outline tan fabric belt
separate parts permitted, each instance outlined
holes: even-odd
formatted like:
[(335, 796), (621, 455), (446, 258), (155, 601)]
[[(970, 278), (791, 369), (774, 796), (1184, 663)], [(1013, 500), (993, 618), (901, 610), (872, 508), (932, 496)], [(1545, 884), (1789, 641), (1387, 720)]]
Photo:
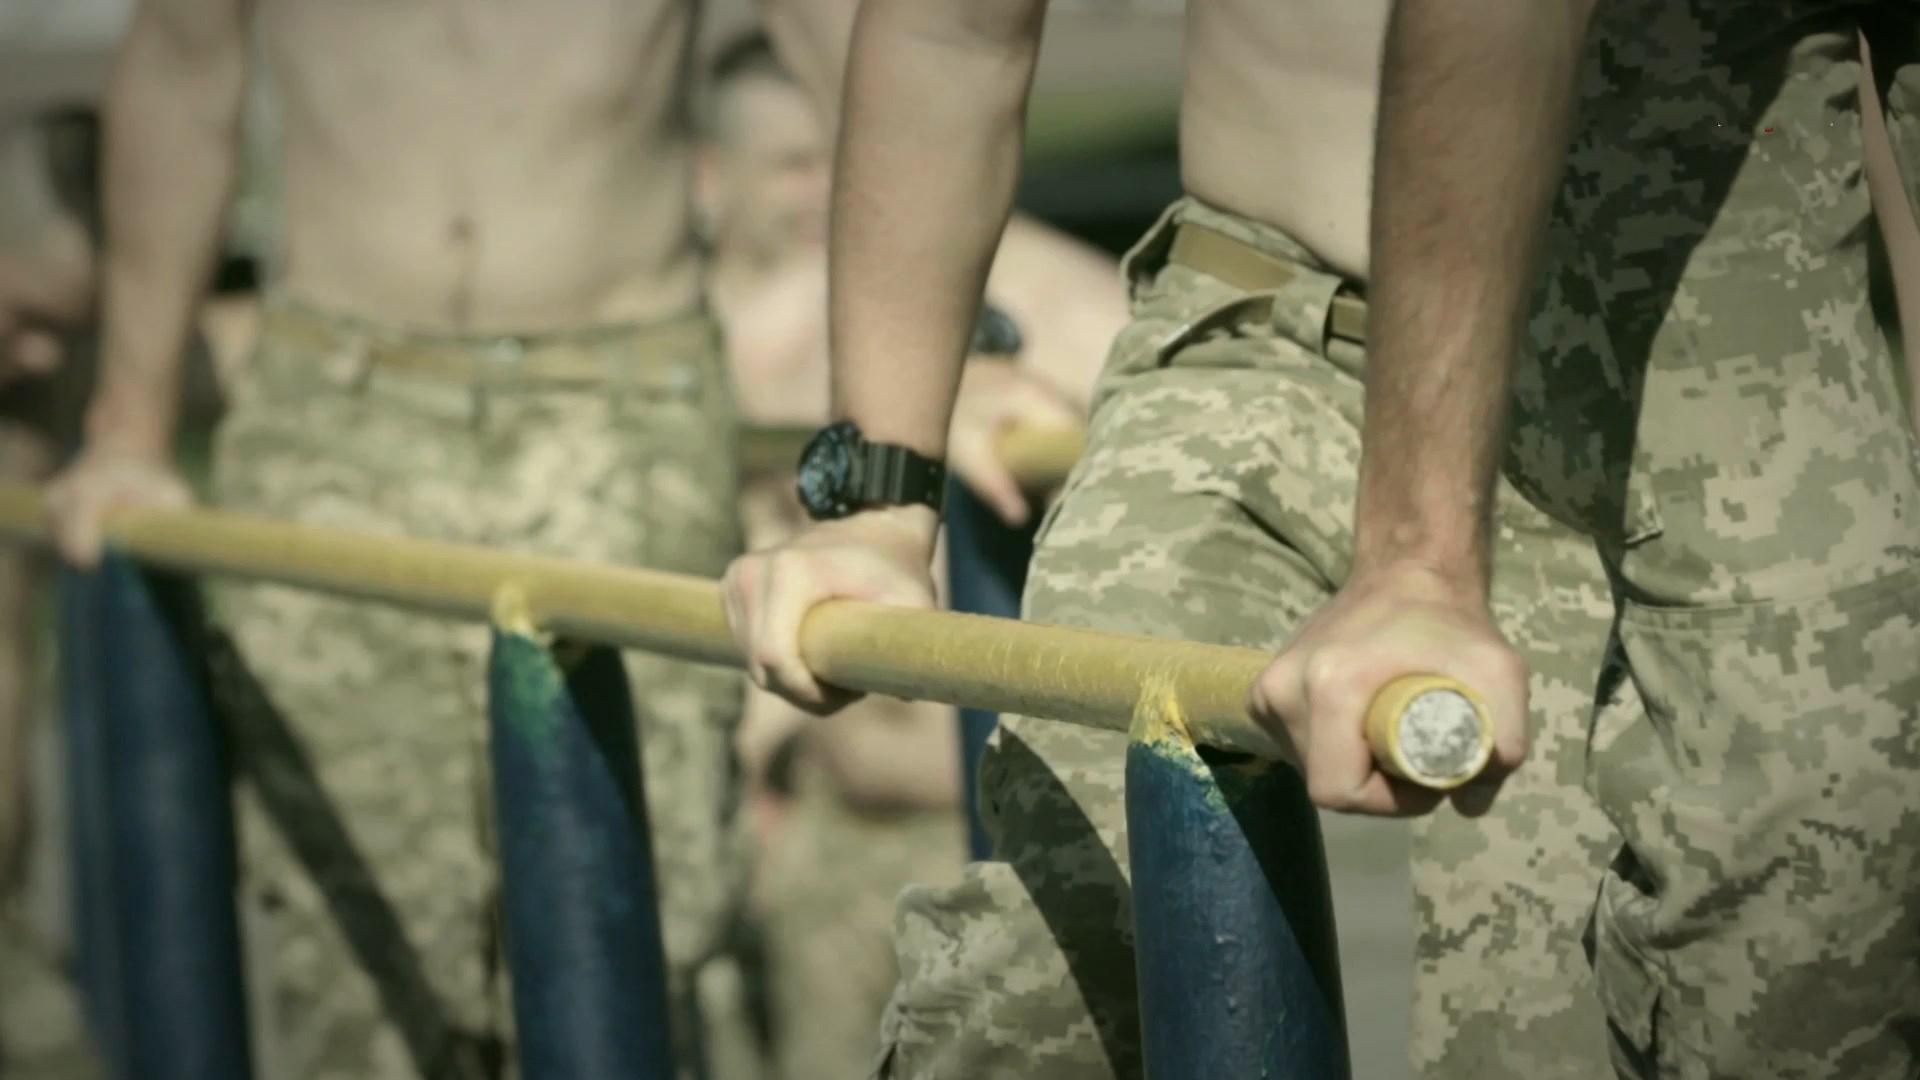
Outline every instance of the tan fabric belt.
[(653, 362), (712, 350), (717, 337), (713, 322), (702, 313), (645, 324), (617, 325), (544, 334), (451, 336), (441, 338), (382, 330), (295, 306), (270, 305), (263, 319), (263, 337), (319, 351), (353, 349), (368, 367), (470, 384), (529, 383), (589, 386), (643, 379)]
[[(1189, 222), (1178, 225), (1168, 258), (1172, 262), (1209, 275), (1247, 291), (1265, 291), (1283, 288), (1295, 282), (1303, 271), (1295, 264), (1212, 228)], [(1332, 335), (1355, 343), (1364, 343), (1366, 339), (1367, 306), (1364, 298), (1345, 290), (1332, 297), (1328, 328)]]

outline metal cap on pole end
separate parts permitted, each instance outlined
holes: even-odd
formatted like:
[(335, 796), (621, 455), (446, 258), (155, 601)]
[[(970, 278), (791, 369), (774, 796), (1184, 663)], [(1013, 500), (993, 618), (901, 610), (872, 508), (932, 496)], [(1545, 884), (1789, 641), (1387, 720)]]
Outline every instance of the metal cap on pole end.
[(1469, 782), (1484, 769), (1493, 754), (1493, 731), (1484, 701), (1471, 688), (1455, 679), (1437, 675), (1404, 675), (1389, 682), (1373, 699), (1366, 718), (1366, 736), (1381, 769), (1391, 775), (1436, 790), (1450, 790)]

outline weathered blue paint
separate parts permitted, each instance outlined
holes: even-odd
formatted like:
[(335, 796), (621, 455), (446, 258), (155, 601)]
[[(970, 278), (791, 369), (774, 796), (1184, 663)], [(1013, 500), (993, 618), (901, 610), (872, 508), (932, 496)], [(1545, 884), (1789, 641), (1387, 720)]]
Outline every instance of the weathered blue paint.
[[(957, 480), (948, 481), (945, 509), (947, 531), (949, 606), (956, 611), (1018, 619), (1028, 566), (1031, 559), (1037, 526), (1009, 527)], [(997, 713), (989, 710), (962, 708), (960, 716), (963, 781), (972, 859), (990, 858), (991, 846), (978, 813), (977, 775), (980, 759), (997, 722)]]
[(114, 1076), (144, 1080), (243, 1080), (250, 1075), (248, 1032), (235, 895), (236, 863), (229, 774), (220, 733), (208, 707), (199, 612), (192, 589), (179, 580), (144, 574), (123, 557), (110, 553), (94, 573), (65, 575), (62, 592), (62, 666), (71, 738), (77, 920), (89, 1017)]
[(527, 636), (496, 629), (489, 673), (492, 767), (500, 852), (506, 936), (521, 1073), (529, 1080), (668, 1080), (675, 1076), (664, 952), (633, 708), (618, 653), (592, 647), (564, 673), (548, 649)]
[(1133, 741), (1127, 757), (1126, 795), (1144, 1055), (1149, 1080), (1214, 1080), (1221, 1077), (1281, 1080), (1345, 1080), (1349, 1073), (1332, 904), (1317, 816), (1294, 769), (1194, 747), (1178, 734)]

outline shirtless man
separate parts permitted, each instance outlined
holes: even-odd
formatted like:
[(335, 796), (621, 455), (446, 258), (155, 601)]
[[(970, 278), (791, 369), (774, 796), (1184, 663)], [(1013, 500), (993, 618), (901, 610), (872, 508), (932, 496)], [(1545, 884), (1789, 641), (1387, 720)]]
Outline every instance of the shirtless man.
[[(1378, 681), (1411, 669), (1466, 677), (1500, 700), (1524, 695), (1523, 666), (1486, 612), (1487, 495), (1502, 467), (1540, 505), (1594, 537), (1618, 604), (1587, 753), (1589, 786), (1623, 836), (1594, 902), (1591, 955), (1620, 1077), (1903, 1080), (1920, 1074), (1920, 815), (1920, 450), (1871, 292), (1872, 188), (1909, 205), (1920, 195), (1920, 13), (1910, 4), (1835, 5), (1818, 0), (1399, 1), (1386, 45), (1374, 214), (1375, 342), (1355, 527), (1367, 557), (1260, 680), (1255, 706), (1312, 744), (1349, 740)], [(1875, 184), (1862, 111), (1863, 34), (1900, 175)], [(1392, 793), (1361, 757), (1331, 762), (1321, 790), (1362, 806)], [(1528, 325), (1529, 299), (1552, 298)]]
[[(285, 220), (258, 343), (215, 444), (213, 494), (220, 505), (305, 523), (345, 526), (712, 575), (738, 547), (732, 401), (689, 224), (690, 150), (681, 102), (695, 4), (676, 0), (488, 5), (288, 0), (143, 0), (118, 62), (108, 108), (104, 359), (83, 453), (52, 493), (63, 551), (82, 565), (97, 558), (102, 517), (116, 507), (184, 502), (169, 456), (180, 348), (235, 171), (250, 33), (260, 36), (280, 112)], [(211, 606), (230, 643), (219, 681), (233, 708), (249, 952), (265, 971), (256, 1008), (265, 1063), (288, 1077), (496, 1076), (510, 1051), (494, 924), (482, 699), (486, 631), (280, 588), (215, 583)], [(666, 939), (681, 1034), (694, 1031), (692, 982), (721, 946), (741, 872), (723, 839), (734, 799), (728, 750), (741, 684), (729, 674), (636, 655), (627, 660), (642, 726)]]
[[(892, 943), (893, 899), (908, 884), (949, 880), (965, 861), (955, 710), (938, 704), (873, 697), (812, 725), (800, 711), (762, 690), (750, 696), (740, 737), (758, 848), (754, 905), (767, 958), (777, 1074), (790, 1080), (858, 1075), (871, 1061), (874, 1030), (898, 974)], [(765, 35), (750, 32), (717, 53), (704, 95), (697, 191), (713, 247), (708, 291), (725, 328), (743, 416), (767, 424), (819, 424), (828, 417), (825, 239), (829, 148), (811, 100), (779, 61)], [(987, 294), (1017, 322), (1024, 347), (1017, 358), (972, 360), (954, 423), (957, 436), (987, 447), (1004, 424), (1078, 425), (1091, 380), (1084, 357), (1099, 354), (1126, 319), (1124, 297), (1111, 259), (1043, 226), (1031, 225), (1039, 243), (1017, 246), (997, 262)], [(751, 478), (742, 500), (750, 547), (768, 547), (795, 533), (806, 521), (784, 464), (777, 474)]]
[[(126, 0), (17, 0), (0, 7), (0, 477), (15, 483), (42, 484), (77, 440), (79, 415), (92, 374), (97, 273), (96, 131), (91, 114), (103, 94), (106, 68), (132, 5)], [(40, 553), (11, 547), (0, 551), (0, 1076), (61, 1080), (98, 1075), (66, 966), (72, 943), (65, 902), (70, 869), (62, 841), (66, 771), (64, 757), (46, 743), (56, 727), (43, 674), (49, 561)], [(201, 351), (188, 354), (193, 397), (184, 407), (202, 420), (217, 406)]]
[[(1360, 408), (1372, 115), (1387, 3), (1196, 0), (1190, 5), (1181, 151), (1188, 192), (1127, 259), (1134, 319), (1115, 344), (1096, 393), (1089, 449), (1048, 522), (1029, 579), (1025, 615), (1036, 620), (1276, 649), (1347, 572)], [(1590, 549), (1511, 496), (1503, 501), (1499, 613), (1532, 661), (1536, 767), (1513, 777), (1489, 814), (1473, 822), (1446, 808), (1421, 822), (1416, 843), (1419, 937), (1413, 1056), (1428, 1076), (1595, 1078), (1607, 1074), (1598, 1008), (1584, 979), (1579, 929), (1609, 847), (1607, 824), (1577, 790), (1586, 701), (1604, 633), (1605, 587)], [(861, 10), (847, 86), (834, 245), (835, 409), (872, 439), (940, 458), (972, 304), (1010, 201), (1044, 0), (998, 0), (961, 7), (931, 0), (870, 0)], [(995, 862), (973, 864), (957, 886), (908, 893), (898, 920), (903, 977), (884, 1022), (885, 1076), (1131, 1078), (1141, 1071), (1120, 794), (1124, 738), (1031, 718), (1007, 718), (981, 769), (983, 798), (995, 807)], [(799, 618), (814, 601), (836, 595), (926, 603), (934, 514), (924, 507), (877, 507), (814, 526), (785, 548), (740, 560), (729, 573), (729, 606), (758, 681), (814, 708), (828, 701), (795, 650)]]

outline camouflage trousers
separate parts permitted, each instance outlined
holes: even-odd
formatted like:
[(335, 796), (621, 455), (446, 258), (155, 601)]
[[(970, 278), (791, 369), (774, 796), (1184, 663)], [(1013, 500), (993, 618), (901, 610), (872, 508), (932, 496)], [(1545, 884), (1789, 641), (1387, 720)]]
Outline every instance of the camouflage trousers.
[[(511, 1034), (497, 930), (484, 700), (487, 629), (281, 587), (224, 583), (212, 591), (213, 610), (235, 660), (215, 675), (231, 719), (240, 801), (244, 912), (265, 1078), (482, 1077), (505, 1072)], [(281, 300), (269, 304), (259, 348), (216, 439), (214, 491), (220, 505), (282, 519), (715, 576), (740, 547), (732, 397), (714, 328), (703, 318), (651, 327), (611, 327), (527, 338), (464, 340), (397, 333)], [(730, 746), (743, 684), (733, 673), (629, 654), (626, 661), (640, 727), (666, 944), (685, 1035), (695, 1031), (693, 981), (726, 935), (744, 870), (731, 821), (737, 797)], [(566, 379), (539, 374), (542, 364), (566, 368)]]
[(1518, 370), (1512, 475), (1532, 497), (1599, 537), (1620, 608), (1591, 741), (1590, 787), (1625, 839), (1599, 894), (1592, 949), (1622, 1074), (1696, 1080), (1838, 1077), (1891, 1080), (1920, 1076), (1920, 567), (1920, 461), (1890, 350), (1869, 303), (1873, 211), (1862, 173), (1858, 32), (1866, 30), (1909, 192), (1920, 189), (1920, 14), (1913, 5), (1633, 0), (1604, 7), (1581, 81), (1585, 102), (1548, 242), (1547, 301), (1534, 308), (1535, 357)]
[[(1349, 290), (1285, 235), (1188, 201), (1176, 204), (1128, 258), (1134, 320), (1117, 340), (1096, 394), (1087, 451), (1045, 521), (1024, 604), (1030, 620), (1275, 650), (1347, 575), (1359, 442), (1363, 346), (1329, 333), (1335, 296)], [(1488, 816), (1470, 822), (1446, 810), (1416, 825), (1417, 959), (1413, 1054), (1425, 1076), (1593, 1079), (1607, 1074), (1602, 1022), (1581, 951), (1581, 930), (1614, 838), (1579, 785), (1593, 679), (1607, 633), (1607, 587), (1590, 543), (1503, 492), (1493, 601), (1502, 627), (1532, 664), (1534, 755)], [(1125, 736), (1033, 718), (1005, 717), (981, 765), (980, 792), (999, 861), (972, 864), (957, 887), (909, 889), (897, 914), (902, 978), (884, 1022), (882, 1075), (903, 1078), (1139, 1078), (1141, 1071), (1122, 785)], [(1290, 285), (1253, 292), (1171, 258), (1177, 233), (1204, 229), (1291, 271)]]
[(893, 945), (894, 907), (900, 891), (913, 883), (946, 881), (957, 876), (966, 858), (964, 816), (957, 810), (918, 810), (866, 813), (849, 806), (823, 770), (802, 765), (791, 813), (762, 864), (756, 889), (774, 1036), (774, 1058), (779, 1080), (853, 1080), (872, 1065), (877, 1024), (899, 975)]

